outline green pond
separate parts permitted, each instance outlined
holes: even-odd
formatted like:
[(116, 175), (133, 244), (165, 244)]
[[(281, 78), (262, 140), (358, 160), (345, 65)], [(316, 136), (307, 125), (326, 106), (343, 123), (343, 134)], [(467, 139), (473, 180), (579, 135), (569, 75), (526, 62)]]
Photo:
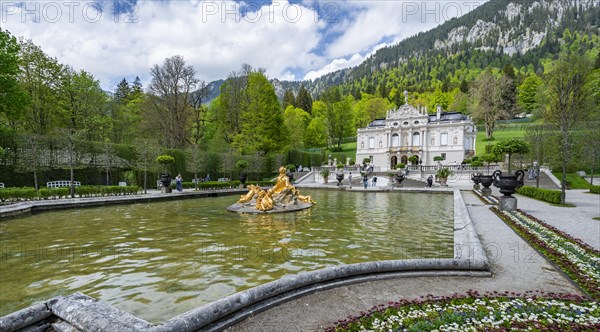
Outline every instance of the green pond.
[(286, 275), (338, 265), (369, 261), (414, 258), (451, 258), (453, 254), (453, 196), (448, 194), (393, 193), (328, 191), (303, 189), (301, 194), (311, 194), (317, 202), (311, 209), (293, 213), (260, 215), (236, 214), (225, 210), (238, 196), (190, 199), (170, 202), (125, 205), (47, 212), (27, 217), (0, 222), (0, 317), (39, 301), (79, 291), (107, 302), (125, 311), (152, 322), (161, 322), (191, 309), (246, 289), (272, 281)]

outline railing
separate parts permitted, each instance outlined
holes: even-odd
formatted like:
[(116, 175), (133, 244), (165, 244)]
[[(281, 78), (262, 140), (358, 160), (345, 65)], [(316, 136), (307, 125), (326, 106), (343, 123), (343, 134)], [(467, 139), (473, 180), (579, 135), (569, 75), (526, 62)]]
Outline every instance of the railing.
[[(47, 188), (68, 187), (72, 186), (71, 185), (71, 181), (49, 181), (51, 182), (47, 182)], [(73, 185), (76, 186), (81, 186), (81, 183), (78, 181), (73, 181)]]

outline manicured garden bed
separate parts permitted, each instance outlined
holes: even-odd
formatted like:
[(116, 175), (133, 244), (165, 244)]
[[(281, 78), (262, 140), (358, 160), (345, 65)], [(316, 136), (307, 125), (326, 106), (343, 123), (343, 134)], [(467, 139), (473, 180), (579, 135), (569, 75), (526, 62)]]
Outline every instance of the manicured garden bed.
[(583, 242), (530, 215), (519, 210), (511, 212), (501, 211), (496, 208), (490, 208), (516, 232), (525, 239), (536, 249), (560, 268), (577, 284), (592, 297), (597, 300), (600, 300), (600, 252)]
[(590, 301), (576, 295), (546, 294), (539, 292), (528, 292), (524, 294), (512, 293), (491, 293), (481, 294), (471, 291), (464, 295), (456, 294), (450, 297), (436, 297), (431, 295), (418, 299), (393, 302), (375, 307), (368, 312), (336, 323), (334, 327), (329, 327), (326, 331), (495, 331), (534, 330), (597, 331), (600, 327), (600, 305), (595, 301)]

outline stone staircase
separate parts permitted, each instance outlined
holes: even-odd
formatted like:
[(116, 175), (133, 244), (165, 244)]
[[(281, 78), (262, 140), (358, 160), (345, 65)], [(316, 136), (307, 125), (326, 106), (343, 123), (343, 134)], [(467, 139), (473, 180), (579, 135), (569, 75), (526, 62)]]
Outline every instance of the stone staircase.
[[(540, 188), (556, 190), (561, 188), (556, 184), (555, 184), (545, 172), (540, 171), (539, 174), (539, 186)], [(524, 181), (524, 186), (529, 186), (536, 187), (536, 179), (531, 179), (531, 181), (528, 177), (528, 174), (526, 173)]]

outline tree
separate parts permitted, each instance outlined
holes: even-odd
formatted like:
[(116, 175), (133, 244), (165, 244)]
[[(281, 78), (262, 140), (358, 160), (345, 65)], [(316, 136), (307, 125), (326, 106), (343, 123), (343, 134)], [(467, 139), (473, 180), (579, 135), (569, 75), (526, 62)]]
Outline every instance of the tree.
[(20, 47), (15, 38), (7, 31), (0, 29), (0, 60), (0, 89), (0, 124), (5, 123), (11, 127), (16, 128), (23, 117), (23, 111), (28, 101), (27, 95), (19, 83), (18, 78), (21, 71), (19, 67), (20, 62), (19, 57)]
[(299, 108), (295, 108), (294, 106), (290, 105), (285, 109), (284, 114), (284, 122), (290, 136), (290, 142), (292, 148), (297, 148), (303, 145), (304, 136), (307, 125), (308, 126), (310, 119), (310, 115), (305, 111)]
[(327, 145), (327, 123), (325, 118), (321, 116), (313, 117), (310, 122), (305, 131), (304, 139), (304, 143), (306, 147), (322, 147)]
[(501, 118), (505, 114), (500, 107), (500, 90), (498, 87), (498, 82), (489, 69), (480, 74), (476, 82), (474, 91), (475, 104), (472, 113), (473, 118), (484, 123), (486, 131), (486, 139), (492, 139), (496, 121)]
[(63, 127), (78, 131), (88, 140), (97, 140), (104, 141), (104, 136), (106, 132), (110, 132), (111, 128), (110, 117), (105, 112), (105, 104), (108, 98), (101, 88), (99, 82), (93, 78), (91, 74), (84, 71), (75, 72), (72, 68), (66, 68), (62, 77), (60, 100), (60, 123)]
[(526, 112), (531, 113), (539, 109), (538, 92), (539, 87), (543, 83), (541, 79), (536, 74), (532, 74), (524, 79), (522, 83), (518, 89), (518, 103), (521, 108)]
[(559, 131), (560, 139), (558, 143), (559, 155), (562, 162), (561, 203), (565, 204), (566, 194), (566, 181), (567, 165), (572, 157), (573, 143), (572, 139), (577, 125), (588, 117), (591, 104), (594, 101), (590, 99), (589, 75), (591, 67), (587, 60), (576, 53), (561, 53), (558, 60), (554, 62), (544, 76), (545, 88), (545, 95), (543, 115), (544, 119)]
[(286, 90), (283, 97), (282, 104), (282, 109), (286, 109), (290, 106), (296, 106), (296, 102), (294, 94), (292, 90), (290, 89), (286, 89)]
[(154, 65), (151, 69), (152, 80), (148, 88), (149, 93), (151, 97), (150, 102), (153, 123), (159, 127), (163, 133), (162, 145), (166, 148), (180, 148), (185, 146), (187, 139), (187, 134), (186, 127), (190, 116), (191, 94), (196, 88), (198, 81), (195, 70), (192, 66), (188, 66), (182, 56), (178, 55), (165, 59), (162, 65)]
[(115, 91), (114, 98), (116, 102), (120, 105), (122, 105), (126, 104), (129, 99), (132, 92), (132, 89), (129, 84), (125, 78), (123, 78), (118, 84), (116, 89)]
[(524, 154), (529, 152), (529, 147), (527, 143), (523, 139), (517, 138), (510, 138), (505, 140), (501, 141), (494, 145), (493, 149), (493, 153), (499, 156), (508, 155), (508, 173), (511, 173), (511, 159), (512, 155), (516, 153), (520, 154)]
[(263, 73), (259, 71), (248, 73), (247, 80), (247, 86), (246, 90), (247, 102), (243, 104), (243, 108), (240, 115), (241, 131), (235, 138), (233, 143), (243, 155), (256, 151), (258, 151), (265, 155), (271, 152), (282, 151), (286, 146), (288, 142), (288, 134), (284, 125), (283, 116), (274, 88)]
[(20, 49), (21, 67), (19, 80), (23, 88), (27, 93), (30, 101), (25, 108), (23, 126), (26, 130), (42, 135), (46, 135), (52, 132), (55, 128), (59, 108), (60, 84), (63, 80), (64, 68), (56, 59), (51, 58), (44, 53), (38, 46), (34, 45), (32, 41), (28, 40), (20, 43)]
[(248, 100), (246, 92), (247, 84), (247, 76), (252, 70), (250, 66), (243, 65), (242, 71), (233, 71), (225, 82), (221, 85), (219, 97), (211, 106), (215, 115), (215, 120), (226, 143), (230, 144), (234, 141), (235, 137), (241, 133), (241, 115)]
[(298, 108), (300, 108), (307, 112), (307, 113), (312, 114), (312, 107), (313, 101), (310, 95), (304, 86), (305, 85), (301, 85), (298, 92), (296, 99), (296, 103), (294, 105)]
[(508, 64), (503, 69), (503, 74), (499, 81), (500, 97), (498, 106), (502, 112), (503, 116), (507, 118), (512, 118), (516, 115), (517, 107), (517, 94), (514, 69), (512, 65)]
[(204, 81), (200, 81), (198, 85), (198, 89), (192, 93), (191, 98), (191, 106), (193, 111), (192, 122), (192, 130), (190, 143), (194, 145), (198, 145), (205, 135), (206, 129), (206, 123), (208, 120), (207, 110), (203, 103), (203, 102), (208, 96), (210, 92), (207, 85)]

